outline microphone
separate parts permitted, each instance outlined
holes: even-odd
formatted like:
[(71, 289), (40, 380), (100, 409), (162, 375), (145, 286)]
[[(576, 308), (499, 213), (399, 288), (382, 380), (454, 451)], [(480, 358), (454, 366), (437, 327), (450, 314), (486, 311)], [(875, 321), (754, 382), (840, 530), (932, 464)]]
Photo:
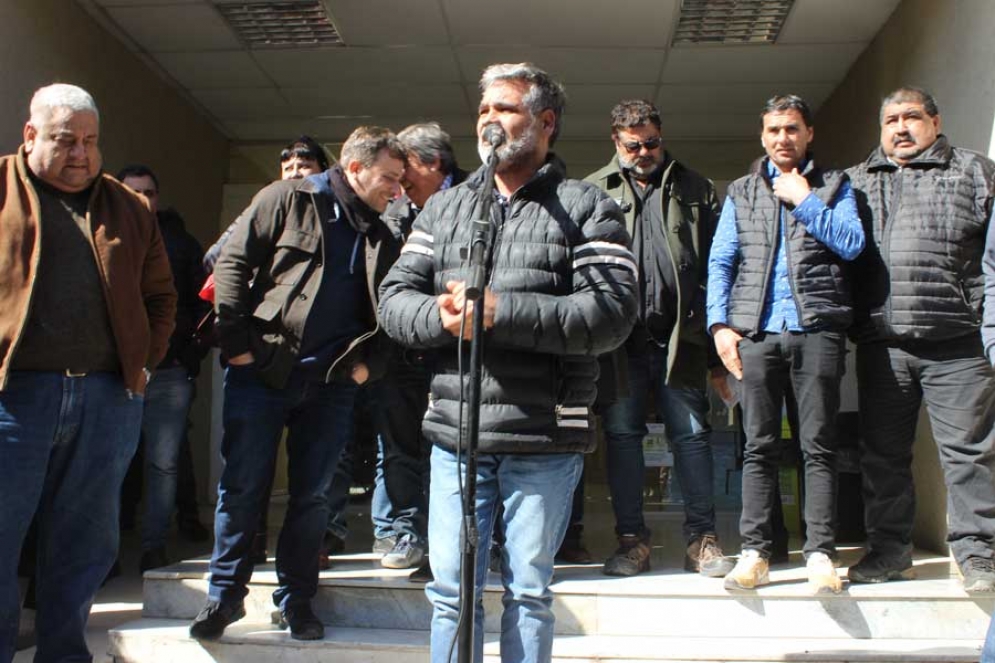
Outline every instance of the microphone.
[(490, 145), (493, 150), (505, 143), (506, 135), (500, 124), (494, 123), (486, 125), (482, 133), (482, 138)]

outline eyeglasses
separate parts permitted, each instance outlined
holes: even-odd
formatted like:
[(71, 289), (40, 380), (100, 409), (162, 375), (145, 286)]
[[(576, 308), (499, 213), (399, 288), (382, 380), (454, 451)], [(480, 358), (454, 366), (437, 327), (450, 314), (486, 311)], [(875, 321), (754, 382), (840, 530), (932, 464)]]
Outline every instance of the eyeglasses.
[(640, 148), (644, 148), (649, 151), (655, 150), (661, 146), (663, 140), (659, 137), (655, 137), (644, 141), (634, 141), (621, 143), (622, 147), (627, 151), (631, 153), (636, 153), (640, 151)]

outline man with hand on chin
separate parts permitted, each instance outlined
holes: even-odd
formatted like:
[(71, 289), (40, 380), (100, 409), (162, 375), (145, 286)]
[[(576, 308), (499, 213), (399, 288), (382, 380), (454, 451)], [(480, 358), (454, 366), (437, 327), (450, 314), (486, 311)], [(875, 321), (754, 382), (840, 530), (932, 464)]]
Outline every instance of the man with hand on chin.
[[(565, 99), (562, 86), (533, 64), (494, 64), (483, 73), (477, 127), (479, 152), (484, 161), (493, 148), (485, 137), (503, 133), (505, 140), (496, 151), (498, 159), (490, 218), (493, 252), (487, 289), (478, 304), (485, 307), (477, 484), (478, 551), (488, 551), (494, 528), (503, 530), (502, 577), (505, 590), (500, 649), (502, 661), (550, 661), (554, 618), (549, 589), (555, 555), (568, 525), (572, 494), (582, 467), (582, 454), (595, 448), (594, 425), (589, 411), (596, 395), (597, 356), (618, 347), (628, 335), (637, 315), (635, 265), (619, 208), (595, 186), (566, 178), (563, 163), (550, 150), (560, 130)], [(465, 314), (464, 338), (470, 338), (473, 304), (465, 299), (466, 264), (459, 250), (470, 243), (486, 169), (480, 169), (463, 184), (433, 195), (417, 218), (401, 256), (383, 282), (379, 313), (388, 335), (408, 347), (437, 349), (429, 403), (422, 432), (432, 444), (429, 512), (430, 561), (434, 579), (426, 588), (433, 607), (431, 653), (433, 663), (454, 661), (459, 613), (461, 504), (459, 480), (466, 461), (460, 364), (457, 338)], [(489, 558), (486, 553), (477, 555), (474, 660), (483, 658), (483, 614), (481, 598)], [(495, 524), (499, 504), (504, 507), (500, 522)]]
[(743, 506), (740, 527), (743, 554), (724, 582), (727, 589), (750, 589), (769, 583), (768, 569), (772, 548), (772, 516), (778, 472), (782, 404), (786, 387), (790, 385), (797, 398), (800, 423), (799, 437), (805, 461), (807, 539), (803, 548), (812, 592), (839, 592), (842, 584), (835, 570), (836, 430), (840, 381), (845, 369), (845, 331), (852, 319), (851, 297), (843, 263), (856, 257), (864, 247), (864, 236), (850, 186), (844, 173), (817, 167), (808, 148), (815, 136), (808, 105), (800, 97), (789, 95), (770, 98), (762, 111), (761, 141), (768, 155), (756, 163), (752, 173), (731, 183), (713, 242), (709, 262), (707, 319), (718, 353), (726, 368), (743, 383), (742, 398), (746, 444), (743, 465)]

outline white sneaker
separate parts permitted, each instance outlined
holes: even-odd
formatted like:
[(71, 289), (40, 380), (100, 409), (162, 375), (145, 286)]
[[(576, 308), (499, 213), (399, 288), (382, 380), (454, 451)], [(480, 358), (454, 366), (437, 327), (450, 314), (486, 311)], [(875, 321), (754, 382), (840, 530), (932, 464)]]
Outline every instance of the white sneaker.
[(734, 568), (724, 579), (724, 588), (729, 590), (748, 589), (753, 589), (759, 586), (769, 584), (769, 565), (767, 560), (760, 555), (759, 550), (745, 549), (741, 554)]
[(808, 585), (814, 594), (829, 593), (839, 593), (843, 587), (832, 560), (823, 552), (815, 552), (808, 555), (806, 565), (808, 576)]

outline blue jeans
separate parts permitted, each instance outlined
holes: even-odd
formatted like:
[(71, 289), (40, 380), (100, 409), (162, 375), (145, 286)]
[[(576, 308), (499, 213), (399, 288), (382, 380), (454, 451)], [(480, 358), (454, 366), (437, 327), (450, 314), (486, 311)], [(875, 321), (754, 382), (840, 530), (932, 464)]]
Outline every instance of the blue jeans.
[(697, 389), (679, 389), (666, 386), (667, 352), (664, 348), (650, 347), (645, 354), (630, 354), (628, 358), (630, 396), (616, 400), (604, 413), (604, 428), (607, 450), (607, 466), (612, 505), (615, 513), (617, 534), (644, 534), (646, 530), (643, 514), (643, 480), (645, 469), (643, 450), (643, 439), (647, 433), (647, 402), (650, 394), (655, 392), (657, 412), (665, 425), (675, 464), (674, 468), (684, 502), (685, 518), (683, 529), (686, 540), (698, 535), (715, 533), (715, 517), (713, 487), (713, 457), (710, 442), (711, 429), (707, 419), (709, 405), (705, 391)]
[(327, 491), (342, 449), (351, 432), (355, 385), (310, 381), (293, 372), (286, 387), (275, 390), (262, 382), (254, 365), (227, 367), (225, 376), (224, 431), (221, 451), (225, 466), (220, 479), (215, 522), (215, 545), (210, 564), (209, 599), (232, 605), (243, 601), (252, 572), (250, 549), (262, 509), (266, 508), (267, 489), (275, 469), (277, 449), (284, 426), (288, 428), (287, 440), (289, 500), (276, 551), (276, 569), (279, 585), (274, 594), (274, 603), (283, 610), (290, 604), (309, 602), (316, 592), (318, 577), (318, 557), (328, 519)]
[[(497, 526), (505, 535), (502, 557), (503, 608), (500, 645), (502, 662), (511, 663), (542, 663), (551, 660), (554, 619), (551, 609), (552, 597), (549, 588), (553, 574), (554, 556), (560, 546), (568, 524), (573, 491), (582, 470), (582, 455), (571, 454), (480, 454), (478, 458), (476, 512), (479, 535), (476, 575), (474, 660), (479, 663), (483, 656), (483, 625), (482, 592), (487, 572), (492, 534), (499, 504), (505, 508)], [(457, 465), (455, 452), (435, 446), (431, 453), (430, 515), (428, 524), (431, 568), (435, 579), (427, 585), (426, 593), (433, 606), (431, 633), (431, 659), (433, 663), (448, 663), (456, 660), (456, 647), (450, 660), (449, 653), (457, 632), (461, 559), (460, 538), (462, 506), (458, 478), (465, 470), (465, 458)]]
[(393, 508), (385, 484), (384, 462), (385, 456), (383, 436), (377, 434), (377, 454), (375, 467), (374, 486), (371, 502), (371, 519), (375, 538), (380, 539), (394, 536), (393, 521)]
[(142, 425), (142, 436), (144, 448), (145, 492), (145, 510), (142, 526), (142, 550), (146, 551), (163, 547), (175, 503), (177, 480), (177, 464), (180, 446), (185, 435), (188, 414), (193, 397), (194, 385), (184, 367), (158, 369), (153, 375), (146, 392)]
[(990, 622), (985, 639), (981, 654), (980, 663), (995, 663), (995, 617)]
[(36, 580), (37, 613), (36, 617), (37, 663), (92, 660), (84, 639), (90, 604), (118, 555), (120, 492), (122, 481), (138, 443), (143, 399), (127, 391), (119, 375), (98, 372), (82, 377), (68, 377), (58, 372), (12, 372), (5, 390), (0, 393), (0, 605), (0, 661), (12, 660), (18, 628), (19, 596), (16, 574), (21, 545), (33, 517), (37, 514), (38, 530)]

